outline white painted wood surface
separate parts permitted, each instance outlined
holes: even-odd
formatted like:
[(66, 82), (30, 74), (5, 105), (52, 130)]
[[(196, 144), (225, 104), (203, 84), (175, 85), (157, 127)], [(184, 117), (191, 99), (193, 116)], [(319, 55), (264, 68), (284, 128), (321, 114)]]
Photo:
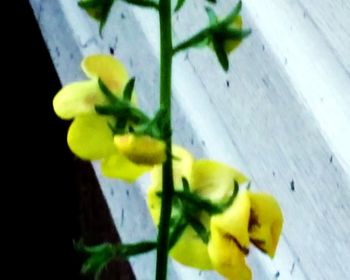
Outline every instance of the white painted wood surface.
[[(213, 53), (208, 50), (191, 50), (176, 57), (174, 65), (174, 140), (190, 149), (199, 157), (208, 157), (236, 166), (253, 178), (253, 188), (273, 193), (280, 202), (285, 216), (283, 235), (275, 259), (271, 261), (255, 250), (249, 257), (255, 279), (276, 279), (277, 270), (281, 279), (350, 279), (350, 269), (350, 41), (350, 2), (346, 0), (301, 1), (289, 0), (244, 0), (243, 16), (245, 24), (253, 29), (253, 33), (230, 58), (231, 70), (226, 74), (220, 69)], [(51, 1), (31, 0), (32, 6), (63, 85), (84, 77), (79, 68), (80, 59), (87, 54), (99, 52), (109, 52), (109, 48), (115, 49), (115, 55), (125, 63), (130, 73), (138, 78), (136, 86), (141, 105), (150, 113), (155, 109), (158, 101), (158, 68), (159, 58), (157, 17), (155, 12), (128, 6), (119, 1), (114, 5), (111, 17), (106, 26), (103, 40), (99, 38), (97, 24), (90, 19), (70, 0)], [(148, 177), (142, 178), (137, 186), (127, 186), (115, 180), (102, 178), (98, 165), (93, 164), (122, 241), (129, 242), (155, 237), (155, 230), (152, 224), (143, 199)], [(198, 30), (206, 23), (202, 0), (187, 1), (185, 8), (173, 18), (176, 25), (174, 37), (177, 42)], [(131, 261), (137, 279), (153, 279), (155, 254), (151, 253)], [(213, 273), (195, 271), (172, 262), (169, 279), (220, 279)], [(216, 11), (223, 17), (232, 5), (232, 1), (220, 1)], [(289, 186), (293, 180), (295, 191)]]

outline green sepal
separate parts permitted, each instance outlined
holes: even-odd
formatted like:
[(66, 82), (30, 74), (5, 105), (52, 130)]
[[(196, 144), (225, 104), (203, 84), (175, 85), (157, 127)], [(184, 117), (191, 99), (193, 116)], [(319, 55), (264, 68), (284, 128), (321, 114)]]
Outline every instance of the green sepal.
[(239, 14), (242, 8), (242, 1), (239, 1), (229, 14), (226, 16), (224, 20), (220, 22), (219, 26), (223, 27), (224, 26), (226, 27), (230, 25)]
[(205, 9), (209, 19), (209, 24), (210, 26), (214, 26), (218, 24), (218, 19), (213, 9), (209, 7), (205, 7)]
[(116, 96), (114, 95), (112, 91), (110, 91), (106, 84), (99, 78), (98, 81), (98, 85), (100, 89), (105, 96), (111, 104), (112, 103), (117, 103), (121, 100)]
[(221, 211), (224, 212), (227, 208), (231, 206), (238, 193), (239, 189), (239, 185), (237, 181), (235, 179), (234, 182), (234, 188), (232, 193), (228, 200), (225, 202), (220, 204)]
[(174, 217), (173, 214), (170, 221), (169, 240), (169, 250), (175, 245), (182, 235), (188, 224), (185, 218), (181, 212), (181, 214), (176, 217)]
[[(174, 194), (172, 208), (172, 213), (170, 221), (169, 242), (169, 250), (175, 245), (183, 233), (187, 226), (191, 226), (193, 229), (206, 245), (209, 241), (210, 233), (196, 216), (200, 211), (204, 211), (211, 215), (219, 214), (225, 211), (229, 207), (231, 206), (239, 191), (239, 186), (238, 182), (234, 180), (234, 188), (232, 194), (225, 202), (219, 203), (214, 203), (207, 199), (203, 198), (196, 194), (190, 192), (190, 187), (187, 179), (182, 177), (183, 191), (175, 191)], [(161, 198), (162, 192), (157, 192), (156, 195)]]
[(112, 6), (114, 2), (114, 0), (82, 0), (78, 2), (79, 7), (80, 7), (86, 11), (89, 15), (98, 21), (99, 21), (100, 26), (99, 27), (99, 32), (101, 37), (102, 35), (102, 31), (106, 22)]
[(94, 274), (96, 280), (100, 277), (102, 270), (107, 266), (109, 262), (116, 258), (117, 248), (115, 244), (105, 243), (93, 246), (85, 246), (82, 241), (77, 242), (79, 243), (75, 243), (76, 250), (82, 252), (88, 256), (82, 267), (81, 272), (85, 274)]
[(191, 210), (200, 211), (202, 210), (207, 212), (209, 215), (219, 214), (225, 211), (229, 207), (230, 207), (237, 195), (239, 190), (239, 186), (238, 182), (234, 180), (233, 184), (234, 184), (233, 192), (227, 200), (221, 203), (214, 203), (208, 199), (202, 197), (194, 193), (188, 191), (189, 187), (188, 182), (184, 177), (182, 178), (184, 191), (175, 191), (174, 196), (180, 199), (183, 204), (187, 207), (191, 207)]
[(203, 45), (211, 34), (212, 33), (210, 29), (211, 28), (206, 28), (204, 29), (189, 39), (183, 42), (178, 45), (173, 49), (173, 53), (176, 53), (182, 50), (186, 49), (190, 47)]
[(132, 77), (127, 83), (125, 87), (124, 86), (123, 95), (123, 99), (126, 101), (130, 101), (132, 97), (132, 93), (134, 88), (135, 82), (135, 77)]
[(138, 109), (132, 106), (126, 106), (119, 104), (112, 104), (110, 105), (95, 105), (95, 109), (98, 114), (105, 115), (113, 116), (117, 118), (124, 117), (131, 121), (136, 123), (140, 123), (145, 122), (149, 120), (147, 116), (144, 113)]
[(140, 110), (132, 105), (128, 100), (131, 96), (133, 90), (134, 84), (134, 79), (129, 80), (127, 84), (124, 89), (123, 95), (125, 98), (121, 99), (114, 95), (108, 88), (100, 78), (98, 84), (102, 92), (106, 97), (110, 104), (104, 105), (95, 105), (95, 109), (97, 113), (103, 115), (112, 116), (117, 119), (117, 126), (111, 131), (116, 132), (125, 133), (126, 122), (124, 122), (124, 127), (121, 127), (120, 124), (118, 126), (118, 119), (124, 119), (132, 121), (136, 124), (149, 122), (149, 118)]
[[(113, 134), (123, 134), (126, 132), (126, 128), (128, 119), (129, 118), (120, 116), (120, 117), (117, 118), (116, 123), (114, 129), (112, 129)], [(130, 79), (124, 88), (123, 93), (123, 100), (129, 103), (132, 97), (132, 93), (134, 88), (135, 81), (135, 78), (134, 77)]]
[(251, 34), (251, 30), (249, 29), (245, 30), (239, 29), (230, 28), (226, 28), (218, 32), (220, 35), (221, 36), (226, 40), (230, 39), (231, 40), (241, 40), (245, 38)]
[(214, 204), (210, 201), (211, 200), (205, 199), (193, 193), (190, 193), (182, 191), (175, 191), (174, 195), (179, 198), (184, 202), (182, 203), (188, 204), (192, 208), (194, 207), (198, 211), (202, 210), (207, 212), (210, 214), (216, 214), (221, 213), (221, 208)]
[(185, 2), (185, 0), (178, 0), (175, 7), (174, 11), (176, 12), (180, 10), (184, 4)]
[(153, 138), (159, 139), (163, 139), (164, 133), (166, 133), (165, 130), (166, 127), (165, 120), (169, 119), (166, 116), (168, 113), (165, 109), (161, 107), (156, 113), (153, 119), (150, 120), (141, 124), (142, 125), (134, 126), (133, 129), (135, 134), (140, 135), (148, 135), (152, 137)]
[(185, 177), (182, 177), (181, 180), (182, 180), (183, 188), (184, 192), (186, 193), (190, 193), (190, 189), (188, 181)]
[(220, 36), (216, 35), (217, 36), (213, 36), (213, 44), (214, 50), (219, 62), (223, 69), (227, 72), (229, 68), (229, 64), (228, 57), (225, 51), (224, 46), (224, 41)]
[(180, 51), (191, 47), (208, 45), (212, 44), (215, 53), (218, 59), (220, 64), (225, 71), (227, 71), (229, 67), (228, 55), (225, 50), (224, 46), (225, 40), (241, 40), (248, 36), (251, 32), (251, 30), (247, 30), (235, 29), (230, 27), (232, 23), (239, 14), (241, 10), (242, 6), (242, 2), (240, 0), (234, 7), (230, 13), (221, 21), (219, 21), (214, 11), (210, 7), (206, 7), (206, 11), (209, 19), (209, 27), (202, 30), (190, 38), (180, 43), (174, 47), (173, 52), (174, 54)]
[(142, 7), (150, 8), (159, 9), (159, 4), (157, 2), (148, 0), (123, 0), (126, 2), (130, 4)]
[(189, 224), (194, 230), (202, 240), (206, 245), (209, 241), (210, 233), (202, 223), (195, 217), (191, 215), (186, 215), (186, 220), (187, 220)]

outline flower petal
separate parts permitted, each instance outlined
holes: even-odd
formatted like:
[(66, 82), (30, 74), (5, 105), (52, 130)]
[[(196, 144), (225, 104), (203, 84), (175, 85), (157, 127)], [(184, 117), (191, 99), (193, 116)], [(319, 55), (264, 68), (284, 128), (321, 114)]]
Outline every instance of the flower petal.
[[(193, 156), (185, 149), (179, 146), (174, 145), (172, 146), (173, 164), (173, 171), (174, 185), (175, 189), (182, 190), (182, 177), (189, 179), (192, 171), (192, 166), (194, 162)], [(160, 191), (162, 187), (162, 166), (158, 165), (152, 171), (151, 175), (152, 185), (156, 191)]]
[(86, 160), (93, 160), (100, 159), (109, 155), (116, 152), (116, 149), (113, 143), (113, 136), (111, 131), (108, 125), (108, 118), (100, 116), (96, 114), (87, 114), (85, 115), (81, 115), (75, 118), (71, 125), (69, 129), (67, 138), (69, 147), (70, 147), (71, 151), (79, 157)]
[(128, 80), (128, 75), (126, 70), (123, 64), (111, 55), (98, 54), (96, 55), (92, 55), (87, 57), (82, 61), (81, 66), (84, 72), (88, 77), (93, 78), (101, 78), (102, 80), (112, 92), (119, 94), (120, 97), (122, 91)]
[(114, 154), (101, 160), (101, 170), (103, 175), (107, 177), (121, 179), (126, 181), (130, 183), (134, 181), (146, 172), (150, 171), (151, 167), (143, 165), (138, 165), (133, 163), (121, 154), (119, 153), (114, 153)]
[(224, 239), (219, 231), (214, 230), (211, 234), (211, 240), (209, 241), (208, 248), (209, 255), (213, 266), (215, 270), (228, 279), (233, 280), (252, 280), (252, 274), (249, 268), (246, 264), (245, 260), (245, 256), (237, 246), (228, 243), (228, 241)]
[(190, 180), (190, 184), (192, 191), (214, 202), (218, 202), (219, 203), (231, 196), (234, 186), (234, 179), (240, 184), (246, 182), (247, 178), (241, 173), (233, 168), (219, 162), (207, 160), (198, 160), (193, 164), (192, 175)]
[(213, 265), (217, 271), (229, 279), (251, 279), (251, 272), (248, 266), (246, 265), (244, 256), (248, 253), (249, 240), (248, 231), (248, 226), (250, 210), (250, 203), (247, 191), (244, 191), (239, 193), (231, 206), (224, 212), (218, 215), (212, 216), (210, 224), (211, 234), (210, 240), (208, 246), (208, 252)]
[(125, 135), (116, 135), (114, 138), (114, 142), (119, 152), (121, 153), (131, 161), (137, 164), (149, 165), (150, 166), (160, 164), (165, 161), (166, 157), (166, 147), (165, 142), (153, 138), (149, 136), (136, 136), (132, 134), (127, 134)]
[(249, 236), (254, 245), (255, 245), (260, 249), (271, 257), (273, 257), (275, 253), (278, 243), (282, 228), (283, 220), (283, 215), (280, 207), (278, 203), (275, 198), (268, 194), (260, 193), (253, 193), (249, 192), (249, 194), (251, 205), (251, 213), (249, 231)]
[(239, 193), (230, 207), (226, 209), (223, 213), (216, 215), (212, 216), (210, 224), (211, 233), (215, 232), (219, 232), (221, 234), (222, 238), (226, 242), (228, 247), (237, 246), (241, 246), (243, 251), (249, 246), (249, 241), (248, 228), (250, 212), (250, 202), (248, 192), (244, 190)]
[[(202, 269), (210, 269), (212, 268), (207, 249), (207, 245), (201, 240), (196, 232), (188, 225), (180, 238), (170, 252), (170, 255), (179, 262), (185, 265), (195, 267)], [(188, 151), (181, 147), (177, 146), (172, 146), (173, 162), (173, 173), (175, 188), (179, 190), (182, 189), (182, 177), (190, 178), (192, 167), (194, 160), (193, 156)], [(152, 183), (148, 190), (147, 199), (147, 203), (153, 220), (156, 225), (158, 225), (159, 221), (161, 205), (161, 201), (157, 193), (162, 190), (162, 166), (156, 166), (152, 171), (151, 179)], [(208, 224), (204, 222), (203, 224)]]
[(185, 230), (176, 244), (170, 252), (170, 256), (176, 260), (184, 265), (201, 269), (205, 270), (212, 269), (213, 267), (210, 260), (208, 252), (207, 245), (199, 238), (198, 234), (194, 231), (192, 227), (187, 226)]
[(71, 119), (80, 114), (85, 113), (91, 113), (95, 112), (95, 104), (102, 104), (105, 102), (105, 98), (102, 94), (98, 87), (97, 80), (78, 82), (69, 84), (63, 87), (56, 95), (53, 100), (53, 105), (55, 113), (62, 119)]

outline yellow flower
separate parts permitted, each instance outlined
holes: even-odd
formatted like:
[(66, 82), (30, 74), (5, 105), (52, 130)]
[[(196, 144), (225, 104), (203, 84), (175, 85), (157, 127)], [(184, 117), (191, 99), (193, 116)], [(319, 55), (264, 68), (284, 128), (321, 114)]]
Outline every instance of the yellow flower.
[[(241, 190), (231, 205), (221, 213), (210, 216), (207, 212), (193, 213), (205, 228), (211, 232), (208, 244), (204, 243), (197, 233), (191, 226), (188, 225), (175, 245), (169, 253), (176, 260), (185, 265), (201, 269), (214, 269), (228, 279), (237, 280), (252, 280), (252, 274), (246, 263), (245, 258), (249, 251), (250, 241), (272, 257), (275, 251), (281, 231), (283, 218), (281, 210), (273, 197), (266, 194), (255, 193), (245, 190)], [(208, 160), (195, 160), (191, 154), (182, 148), (174, 146), (173, 153), (175, 191), (182, 191), (182, 177), (186, 178), (189, 184), (190, 192), (210, 201), (217, 205), (226, 201), (232, 194), (234, 186), (234, 180), (241, 184), (247, 181), (246, 177), (238, 171), (224, 164)], [(161, 201), (157, 193), (162, 189), (161, 174), (161, 167), (156, 167), (152, 173), (152, 184), (148, 192), (148, 205), (154, 221), (157, 225), (159, 221)]]
[[(226, 201), (232, 195), (234, 179), (241, 184), (247, 180), (245, 176), (236, 170), (218, 162), (206, 160), (194, 160), (193, 156), (183, 148), (174, 146), (173, 151), (173, 171), (175, 190), (182, 190), (182, 176), (188, 180), (191, 192), (195, 193), (214, 202), (218, 203)], [(177, 261), (185, 265), (202, 269), (213, 269), (213, 264), (208, 252), (208, 247), (198, 235), (192, 227), (187, 226), (175, 246), (171, 249), (170, 254)], [(162, 172), (160, 167), (156, 167), (152, 172), (152, 184), (148, 191), (148, 206), (155, 224), (159, 223), (161, 201), (157, 194), (162, 188)], [(209, 230), (210, 226), (210, 216), (204, 212), (198, 213), (198, 217), (201, 223)]]
[[(147, 140), (148, 145), (143, 145), (144, 141), (133, 142), (133, 147), (138, 155), (133, 157), (133, 152), (129, 149), (128, 153), (119, 151), (115, 143), (114, 136), (108, 124), (109, 123), (115, 124), (115, 119), (97, 114), (95, 110), (95, 105), (100, 105), (107, 104), (107, 99), (101, 91), (98, 84), (99, 77), (103, 82), (114, 95), (121, 98), (123, 89), (127, 83), (128, 79), (128, 75), (124, 66), (117, 60), (109, 55), (94, 55), (86, 57), (83, 61), (81, 65), (84, 72), (91, 80), (81, 81), (66, 85), (58, 92), (53, 101), (54, 110), (59, 117), (67, 120), (74, 119), (69, 129), (67, 139), (68, 145), (72, 152), (80, 158), (86, 160), (101, 160), (102, 175), (109, 177), (118, 178), (131, 182), (138, 178), (141, 175), (151, 169), (150, 164), (154, 164), (159, 153), (155, 156), (148, 151), (152, 144), (150, 139)], [(144, 157), (142, 163), (136, 159), (144, 152)], [(156, 148), (161, 144), (154, 140)], [(152, 158), (147, 162), (147, 155)], [(135, 98), (131, 100), (135, 104)], [(138, 147), (138, 143), (142, 145)]]
[(68, 120), (83, 114), (90, 113), (95, 113), (95, 105), (100, 104), (104, 104), (107, 100), (100, 90), (97, 81), (99, 77), (116, 96), (122, 97), (122, 91), (128, 80), (128, 75), (124, 66), (116, 59), (109, 55), (92, 55), (83, 59), (81, 66), (84, 72), (91, 80), (88, 80), (71, 83), (63, 87), (54, 98), (53, 103), (55, 112), (60, 118)]
[(281, 209), (277, 201), (270, 195), (262, 193), (253, 193), (249, 192), (249, 195), (251, 203), (250, 217), (249, 228), (249, 236), (252, 243), (261, 250), (266, 253), (272, 258), (275, 254), (282, 228), (283, 221), (283, 217)]
[[(171, 249), (170, 254), (175, 260), (185, 265), (195, 267), (202, 269), (211, 269), (212, 267), (207, 251), (207, 247), (191, 227), (186, 227), (186, 228), (181, 237), (173, 248)], [(182, 190), (182, 177), (189, 178), (191, 177), (192, 169), (194, 162), (194, 158), (188, 151), (178, 146), (174, 146), (172, 149), (173, 159), (173, 167), (174, 185), (176, 190)], [(157, 226), (159, 222), (161, 201), (157, 193), (162, 190), (162, 168), (159, 166), (152, 171), (151, 175), (152, 184), (148, 190), (148, 198), (147, 200), (149, 209), (153, 220)]]

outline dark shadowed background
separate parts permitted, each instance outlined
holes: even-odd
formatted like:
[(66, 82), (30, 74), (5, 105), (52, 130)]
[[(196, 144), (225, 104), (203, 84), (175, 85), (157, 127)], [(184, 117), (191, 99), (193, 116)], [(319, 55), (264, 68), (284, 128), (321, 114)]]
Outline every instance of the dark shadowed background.
[[(9, 52), (4, 52), (3, 59), (10, 58), (7, 74), (16, 82), (9, 83), (11, 90), (7, 92), (11, 100), (5, 105), (16, 113), (16, 121), (11, 119), (11, 127), (16, 133), (9, 139), (11, 143), (17, 141), (16, 145), (19, 155), (13, 156), (9, 164), (13, 183), (10, 189), (16, 193), (16, 214), (11, 215), (11, 225), (7, 228), (19, 248), (10, 252), (8, 260), (14, 266), (8, 279), (18, 279), (16, 274), (23, 273), (28, 277), (19, 279), (93, 279), (93, 276), (83, 276), (80, 272), (83, 256), (76, 252), (73, 246), (73, 240), (83, 239), (87, 244), (96, 244), (107, 241), (118, 242), (119, 238), (113, 224), (107, 207), (90, 164), (73, 157), (66, 144), (66, 135), (69, 124), (57, 118), (52, 109), (52, 98), (61, 86), (28, 1), (13, 1), (13, 6), (4, 10), (12, 15), (16, 22), (9, 20), (5, 26), (11, 29), (11, 35), (7, 41), (9, 45)], [(135, 279), (127, 262), (113, 262), (103, 274), (101, 279)]]

